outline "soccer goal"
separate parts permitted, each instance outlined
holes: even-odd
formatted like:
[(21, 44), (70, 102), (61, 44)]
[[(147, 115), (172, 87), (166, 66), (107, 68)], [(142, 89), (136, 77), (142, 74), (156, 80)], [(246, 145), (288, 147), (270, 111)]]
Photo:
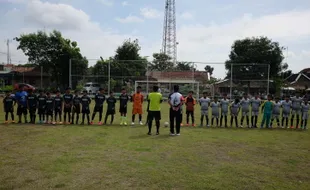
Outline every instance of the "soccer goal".
[(159, 87), (159, 90), (162, 94), (164, 99), (167, 99), (169, 95), (169, 94), (173, 92), (173, 86), (175, 85), (179, 85), (180, 89), (180, 93), (184, 95), (187, 95), (189, 91), (193, 91), (197, 99), (198, 97), (199, 99), (199, 82), (193, 81), (179, 81), (177, 80), (165, 81), (161, 80), (163, 81), (135, 81), (135, 91), (139, 85), (142, 89), (142, 93), (148, 94), (148, 93), (152, 92), (152, 89), (155, 85)]

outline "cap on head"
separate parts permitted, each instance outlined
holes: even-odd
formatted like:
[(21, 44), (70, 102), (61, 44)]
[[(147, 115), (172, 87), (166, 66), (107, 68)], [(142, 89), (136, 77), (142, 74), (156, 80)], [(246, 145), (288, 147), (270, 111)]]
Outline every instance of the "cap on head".
[(66, 91), (71, 90), (71, 87), (68, 87), (65, 89)]

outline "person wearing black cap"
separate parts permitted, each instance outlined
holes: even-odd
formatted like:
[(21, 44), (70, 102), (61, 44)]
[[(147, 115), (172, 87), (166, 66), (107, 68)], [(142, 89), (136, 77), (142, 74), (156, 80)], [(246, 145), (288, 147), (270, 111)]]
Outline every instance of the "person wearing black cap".
[(54, 121), (56, 121), (52, 124), (57, 124), (58, 120), (57, 119), (57, 115), (59, 119), (59, 124), (62, 124), (61, 120), (62, 121), (61, 117), (62, 119), (62, 111), (63, 103), (63, 99), (60, 95), (60, 91), (58, 89), (56, 92), (56, 95), (54, 99), (54, 115), (55, 113), (54, 118), (55, 116)]
[[(79, 96), (79, 91), (77, 90), (75, 90), (75, 95), (73, 99), (73, 106), (72, 121), (71, 123), (74, 124), (74, 120), (76, 124), (78, 124), (79, 119), (79, 115), (81, 111), (81, 105), (80, 107), (81, 102), (81, 98)], [(75, 114), (76, 116), (76, 120), (73, 119), (75, 119)]]
[(104, 90), (105, 89), (101, 88), (100, 87), (98, 95), (97, 93), (95, 97), (95, 106), (93, 111), (91, 124), (93, 124), (93, 122), (97, 112), (99, 112), (99, 123), (97, 124), (102, 125), (102, 120), (103, 110), (103, 106), (105, 99)]
[[(176, 85), (174, 87), (174, 92), (169, 96), (168, 101), (169, 105), (171, 106), (170, 111), (170, 115), (169, 113), (170, 119), (170, 135), (173, 136), (175, 135), (175, 129), (173, 128), (176, 128), (176, 135), (179, 136), (180, 134), (181, 116), (181, 107), (184, 101), (183, 95), (179, 93), (179, 87), (180, 86)], [(174, 125), (175, 123), (175, 127)]]
[(68, 123), (69, 125), (71, 121), (71, 117), (73, 96), (70, 92), (71, 88), (69, 87), (65, 89), (67, 90), (66, 91), (63, 97), (64, 103), (64, 122), (66, 125), (67, 119), (67, 114), (68, 116)]
[(91, 102), (91, 100), (89, 96), (88, 97), (87, 92), (85, 89), (83, 92), (83, 96), (81, 97), (82, 113), (82, 121), (81, 125), (84, 125), (85, 117), (86, 114), (87, 118), (88, 125), (90, 125), (90, 118), (89, 113), (90, 115), (90, 110), (89, 106)]

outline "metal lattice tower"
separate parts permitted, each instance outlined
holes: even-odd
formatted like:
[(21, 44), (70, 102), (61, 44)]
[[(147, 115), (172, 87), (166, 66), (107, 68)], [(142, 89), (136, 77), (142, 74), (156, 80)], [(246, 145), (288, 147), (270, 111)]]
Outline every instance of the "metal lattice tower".
[(176, 31), (176, 25), (175, 6), (175, 0), (166, 0), (165, 7), (165, 14), (164, 21), (163, 34), (162, 49), (162, 53), (164, 53), (168, 55), (172, 58), (173, 63), (176, 64), (177, 58), (177, 50)]

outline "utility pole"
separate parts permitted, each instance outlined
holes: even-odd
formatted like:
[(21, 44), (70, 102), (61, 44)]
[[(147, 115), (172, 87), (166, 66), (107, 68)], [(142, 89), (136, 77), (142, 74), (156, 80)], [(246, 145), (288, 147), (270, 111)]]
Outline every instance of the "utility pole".
[(11, 64), (11, 60), (10, 51), (10, 46), (9, 48), (10, 44), (10, 40), (8, 38), (6, 42), (7, 42), (7, 64)]

